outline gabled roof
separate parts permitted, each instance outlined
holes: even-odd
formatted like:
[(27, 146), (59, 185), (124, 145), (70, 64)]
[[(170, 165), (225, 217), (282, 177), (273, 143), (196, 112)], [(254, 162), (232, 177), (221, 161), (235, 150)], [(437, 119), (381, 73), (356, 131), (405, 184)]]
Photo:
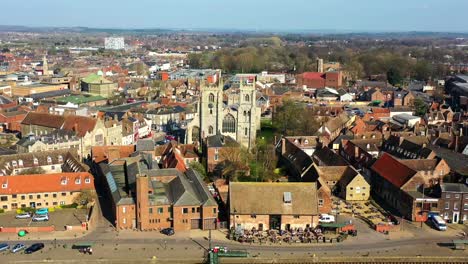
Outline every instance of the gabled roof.
[[(1, 184), (6, 184), (7, 188), (0, 188), (0, 194), (24, 194), (31, 193), (54, 192), (66, 192), (88, 190), (94, 189), (93, 176), (86, 172), (79, 172), (77, 173), (66, 173), (44, 174), (25, 175), (3, 176), (0, 178)], [(85, 183), (85, 179), (90, 179), (89, 183)]]
[(21, 123), (23, 125), (36, 125), (45, 127), (54, 128), (58, 129), (61, 128), (65, 121), (65, 117), (60, 115), (54, 115), (46, 113), (30, 112), (26, 115), (26, 116)]
[(65, 121), (62, 128), (69, 131), (75, 131), (78, 136), (81, 137), (85, 136), (87, 132), (89, 132), (93, 131), (96, 125), (97, 121), (97, 119), (89, 117), (74, 115), (69, 115), (65, 117)]
[[(260, 183), (248, 182), (230, 182), (229, 189), (230, 213), (248, 215), (256, 214), (261, 215), (270, 215), (274, 214), (281, 215), (318, 215), (317, 192), (317, 187), (316, 183), (268, 183), (264, 182)], [(285, 193), (290, 193), (291, 199), (291, 203), (285, 204), (284, 201)]]
[(416, 174), (416, 171), (408, 167), (389, 154), (385, 153), (372, 165), (371, 169), (375, 172), (398, 188), (400, 188)]

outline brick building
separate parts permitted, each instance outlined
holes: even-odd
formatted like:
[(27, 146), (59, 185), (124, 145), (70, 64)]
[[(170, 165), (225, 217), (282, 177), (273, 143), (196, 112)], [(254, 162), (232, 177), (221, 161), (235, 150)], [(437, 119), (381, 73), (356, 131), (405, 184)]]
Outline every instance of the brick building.
[(312, 88), (319, 89), (327, 87), (334, 88), (338, 88), (342, 87), (342, 81), (343, 77), (341, 72), (339, 71), (337, 72), (328, 72), (324, 73), (318, 72), (305, 72), (296, 76), (296, 81), (299, 88), (305, 86), (308, 88)]
[(441, 186), (441, 195), (439, 203), (440, 214), (444, 219), (453, 223), (465, 223), (468, 219), (468, 188), (465, 184), (461, 183), (442, 183)]
[(229, 188), (229, 198), (230, 226), (236, 228), (264, 230), (275, 229), (287, 230), (291, 228), (296, 228), (315, 227), (318, 223), (319, 213), (316, 183), (277, 183), (231, 182)]

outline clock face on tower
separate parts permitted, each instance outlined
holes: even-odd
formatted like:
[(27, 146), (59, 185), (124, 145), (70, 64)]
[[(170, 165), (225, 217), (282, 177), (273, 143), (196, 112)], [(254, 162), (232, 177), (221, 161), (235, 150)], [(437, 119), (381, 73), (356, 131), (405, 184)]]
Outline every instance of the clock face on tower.
[(211, 108), (209, 109), (213, 108), (213, 104), (211, 103), (209, 103), (208, 106), (208, 108)]

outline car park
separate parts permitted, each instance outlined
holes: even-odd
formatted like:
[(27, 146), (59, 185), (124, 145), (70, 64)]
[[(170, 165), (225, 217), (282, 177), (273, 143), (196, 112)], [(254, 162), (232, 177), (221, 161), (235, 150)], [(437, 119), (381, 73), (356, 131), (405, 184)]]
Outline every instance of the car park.
[(25, 249), (27, 247), (23, 244), (19, 243), (15, 245), (11, 250), (12, 253), (16, 253), (20, 251)]
[(48, 214), (48, 208), (40, 208), (36, 210), (35, 213), (37, 215), (44, 215)]
[(31, 213), (27, 212), (23, 213), (21, 213), (16, 215), (15, 218), (18, 219), (27, 219), (31, 218)]
[(5, 251), (9, 249), (9, 245), (4, 243), (3, 243), (1, 244), (0, 245), (0, 252)]
[(26, 249), (25, 249), (24, 253), (26, 254), (30, 254), (38, 251), (44, 248), (44, 244), (42, 243), (36, 243), (32, 245)]
[(166, 229), (162, 229), (161, 232), (163, 234), (168, 235), (166, 236), (171, 236), (175, 234), (174, 229), (172, 228), (164, 228)]
[(32, 221), (37, 222), (43, 221), (47, 221), (49, 220), (49, 216), (47, 214), (45, 215), (34, 215), (32, 219)]

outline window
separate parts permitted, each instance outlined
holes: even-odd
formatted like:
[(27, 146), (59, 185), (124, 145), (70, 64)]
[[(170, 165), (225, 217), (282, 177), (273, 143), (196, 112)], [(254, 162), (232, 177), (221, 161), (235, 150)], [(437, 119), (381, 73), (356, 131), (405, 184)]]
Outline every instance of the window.
[(212, 126), (209, 126), (208, 129), (208, 133), (209, 135), (213, 134), (213, 130), (214, 130)]
[(458, 206), (458, 202), (454, 202), (454, 210), (458, 210), (459, 209)]
[(182, 212), (183, 214), (187, 214), (188, 212), (188, 208), (183, 208)]
[(66, 185), (67, 183), (67, 179), (62, 179), (61, 181), (61, 185)]
[(2, 183), (2, 188), (5, 189), (6, 189), (8, 185), (5, 183), (3, 185)]
[(122, 212), (125, 213), (126, 213), (126, 207), (122, 207)]
[(55, 170), (55, 166), (53, 164), (51, 167), (51, 170)]
[(450, 194), (446, 194), (446, 197), (447, 199), (451, 198)]
[(52, 163), (52, 159), (49, 155), (47, 158), (47, 163), (50, 164)]
[(248, 128), (245, 128), (244, 131), (245, 136), (249, 135), (248, 134)]
[(37, 203), (36, 206), (42, 206), (42, 203)]
[(23, 162), (20, 158), (18, 161), (18, 163), (19, 167), (23, 167)]
[(12, 197), (14, 199), (18, 198), (17, 197), (17, 194), (13, 194)]
[(468, 203), (464, 203), (464, 210), (468, 210)]
[(21, 200), (25, 200), (25, 195), (22, 195), (21, 198)]
[(43, 196), (47, 197), (50, 195), (46, 194)]
[(58, 162), (61, 163), (63, 162), (63, 158), (60, 154), (58, 157)]
[(162, 214), (164, 210), (163, 209), (162, 207), (158, 208), (157, 207), (157, 212), (158, 214)]
[(217, 209), (215, 208), (213, 208), (213, 214), (216, 214), (217, 213)]
[(36, 158), (33, 159), (33, 164), (36, 165), (38, 165), (38, 159)]
[(457, 199), (460, 199), (460, 194), (456, 194), (453, 196)]
[(209, 100), (210, 103), (213, 103), (214, 102), (214, 98), (215, 98), (214, 94), (210, 93), (209, 96), (208, 100)]
[(6, 196), (1, 196), (0, 199), (2, 201), (8, 201), (8, 197)]
[(292, 202), (292, 196), (291, 192), (284, 192), (283, 195), (283, 199), (284, 203), (289, 204), (293, 203)]
[(75, 184), (81, 184), (81, 179), (77, 178), (76, 180), (75, 178)]
[(85, 183), (87, 184), (91, 183), (91, 182), (90, 178), (85, 178)]
[(296, 219), (299, 219), (301, 217), (298, 215), (294, 215), (295, 220)]
[(227, 114), (223, 119), (222, 127), (222, 131), (224, 132), (231, 133), (235, 133), (236, 131), (236, 121), (233, 115), (231, 114)]
[(252, 213), (251, 218), (255, 218), (254, 219), (257, 217), (255, 216), (257, 215), (253, 214)]
[(8, 209), (8, 206), (7, 205), (3, 205), (3, 209)]
[(126, 218), (123, 218), (122, 223), (125, 224), (126, 224)]
[(62, 196), (66, 196), (66, 193), (64, 192), (61, 193)]
[(153, 208), (150, 207), (149, 209), (149, 213), (152, 214), (153, 212)]
[(53, 202), (53, 206), (56, 206), (57, 204), (57, 202)]
[(321, 206), (325, 205), (324, 204), (324, 200), (323, 199), (319, 199), (318, 201), (318, 205)]
[(37, 199), (40, 199), (41, 197), (41, 195), (37, 195)]
[(30, 200), (33, 199), (33, 195), (29, 195), (29, 198)]
[(191, 209), (192, 214), (193, 213), (195, 213), (195, 208), (193, 206)]
[(214, 157), (214, 161), (218, 161), (219, 157), (219, 154), (215, 154)]
[(196, 209), (197, 214), (198, 213), (200, 212), (200, 208), (198, 206)]
[(244, 98), (247, 103), (248, 101), (249, 103), (250, 99), (249, 95), (245, 95)]
[(60, 201), (60, 205), (65, 205), (65, 201)]
[(57, 194), (55, 192), (53, 195), (53, 198), (56, 198), (57, 196)]

